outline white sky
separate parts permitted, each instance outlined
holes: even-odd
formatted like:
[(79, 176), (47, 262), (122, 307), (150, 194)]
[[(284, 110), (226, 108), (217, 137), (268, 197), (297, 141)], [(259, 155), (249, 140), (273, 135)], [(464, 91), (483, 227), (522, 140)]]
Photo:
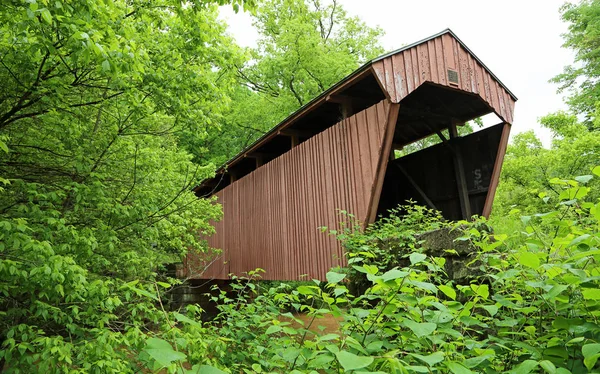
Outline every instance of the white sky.
[[(572, 63), (574, 53), (561, 47), (562, 43), (561, 34), (567, 31), (567, 26), (560, 20), (559, 9), (565, 0), (504, 0), (500, 1), (480, 0), (339, 0), (349, 14), (358, 16), (370, 26), (380, 26), (385, 32), (382, 42), (386, 50), (390, 51), (432, 35), (449, 27), (490, 69), (519, 99), (516, 105), (512, 134), (532, 129), (541, 137), (546, 146), (550, 143), (550, 133), (539, 126), (537, 119), (559, 109), (566, 109), (561, 96), (556, 93), (556, 85), (547, 81), (560, 73), (565, 65)], [(226, 6), (221, 13), (229, 25), (230, 32), (241, 46), (255, 46), (258, 35), (253, 28), (249, 14), (235, 14)]]

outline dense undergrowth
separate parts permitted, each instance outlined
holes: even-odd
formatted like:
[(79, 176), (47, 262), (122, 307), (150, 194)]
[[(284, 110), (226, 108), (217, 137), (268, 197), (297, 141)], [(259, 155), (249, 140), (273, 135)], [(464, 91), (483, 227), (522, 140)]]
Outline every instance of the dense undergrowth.
[[(548, 211), (522, 217), (516, 210), (505, 220), (519, 220), (521, 229), (510, 233), (490, 233), (481, 222), (458, 224), (463, 235), (457, 240), (470, 242), (478, 251), (472, 261), (478, 269), (467, 284), (455, 284), (444, 272), (444, 257), (432, 257), (420, 251), (418, 232), (449, 225), (432, 212), (415, 206), (396, 213), (363, 232), (350, 230), (338, 234), (349, 252), (349, 268), (333, 270), (327, 274), (327, 282), (269, 285), (257, 281), (260, 271), (233, 284), (233, 292), (218, 293), (219, 315), (210, 322), (201, 322), (202, 310), (197, 306), (188, 306), (185, 310), (169, 311), (163, 304), (170, 284), (161, 282), (145, 284), (133, 282), (120, 286), (125, 296), (103, 299), (106, 321), (88, 320), (95, 344), (69, 334), (51, 338), (40, 335), (35, 326), (20, 324), (9, 329), (1, 353), (8, 372), (89, 372), (250, 373), (254, 372), (301, 373), (375, 372), (390, 373), (430, 373), (511, 372), (584, 373), (598, 371), (600, 354), (600, 223), (600, 202), (586, 201), (590, 179), (600, 177), (600, 166), (591, 175), (569, 180), (552, 180), (553, 185), (562, 191), (556, 201), (547, 201)], [(319, 333), (319, 322), (324, 316), (340, 321), (339, 332)], [(367, 284), (362, 294), (349, 291), (348, 285), (358, 280)], [(310, 318), (299, 320), (297, 312), (307, 314)]]

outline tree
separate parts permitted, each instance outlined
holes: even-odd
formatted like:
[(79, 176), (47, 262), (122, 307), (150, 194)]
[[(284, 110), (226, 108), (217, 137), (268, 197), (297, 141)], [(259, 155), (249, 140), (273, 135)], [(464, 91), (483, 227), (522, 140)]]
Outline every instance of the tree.
[[(532, 213), (548, 207), (543, 206), (554, 204), (561, 199), (561, 189), (557, 181), (565, 179), (576, 179), (581, 176), (591, 175), (592, 168), (598, 166), (600, 158), (600, 132), (590, 130), (583, 124), (578, 121), (576, 116), (563, 112), (558, 112), (541, 118), (541, 124), (553, 132), (553, 141), (550, 149), (544, 148), (541, 142), (532, 131), (517, 134), (508, 148), (504, 161), (501, 179), (493, 213), (498, 218), (505, 217), (508, 212), (514, 208), (520, 209), (524, 213)], [(588, 183), (592, 189), (590, 193), (591, 201), (599, 197), (599, 179), (595, 179)]]
[[(148, 303), (137, 304), (136, 296), (155, 291), (147, 286), (163, 262), (178, 260), (188, 247), (202, 248), (199, 233), (211, 231), (209, 220), (220, 216), (218, 205), (195, 197), (190, 188), (213, 173), (214, 167), (193, 164), (191, 155), (180, 146), (182, 135), (204, 136), (208, 125), (219, 119), (227, 103), (227, 83), (218, 80), (238, 51), (224, 34), (225, 26), (217, 21), (215, 7), (206, 2), (152, 1), (33, 1), (4, 1), (0, 7), (0, 79), (3, 83), (0, 100), (0, 212), (0, 357), (13, 370), (24, 372), (80, 370), (88, 372), (137, 372), (126, 347), (141, 343), (143, 325), (155, 319), (159, 311)], [(233, 0), (234, 6), (252, 6), (253, 2)]]
[[(529, 213), (543, 209), (542, 204), (550, 204), (560, 198), (560, 189), (556, 179), (570, 179), (590, 174), (592, 168), (600, 164), (600, 132), (596, 131), (600, 128), (600, 40), (598, 36), (600, 32), (600, 0), (585, 0), (578, 4), (566, 3), (561, 10), (563, 20), (569, 23), (569, 30), (563, 37), (565, 41), (564, 47), (572, 49), (576, 52), (574, 64), (567, 66), (563, 73), (551, 80), (560, 84), (559, 91), (568, 91), (570, 95), (567, 100), (571, 112), (558, 112), (547, 115), (540, 120), (541, 124), (552, 132), (553, 138), (551, 148), (546, 149), (532, 131), (516, 135), (507, 151), (496, 201), (494, 215), (501, 217), (513, 208), (517, 208)], [(593, 186), (599, 182), (595, 179), (592, 183), (592, 197), (597, 198), (598, 188)]]
[(232, 105), (221, 129), (213, 134), (206, 143), (211, 159), (223, 162), (247, 146), (279, 122), (363, 64), (383, 52), (379, 39), (383, 33), (381, 29), (369, 27), (357, 17), (349, 16), (337, 0), (325, 2), (318, 0), (268, 0), (261, 3), (254, 16), (254, 24), (260, 35), (257, 48), (249, 50), (250, 59), (244, 64), (237, 65), (238, 79), (241, 85), (232, 95)]
[(561, 10), (563, 20), (569, 23), (569, 31), (563, 37), (565, 42), (564, 47), (572, 49), (575, 53), (575, 59), (574, 64), (567, 66), (562, 73), (551, 80), (560, 84), (559, 91), (565, 91), (570, 94), (567, 102), (572, 110), (576, 113), (585, 116), (585, 124), (593, 129), (594, 123), (593, 119), (597, 117), (598, 102), (600, 97), (600, 0), (584, 0), (578, 4), (566, 3)]

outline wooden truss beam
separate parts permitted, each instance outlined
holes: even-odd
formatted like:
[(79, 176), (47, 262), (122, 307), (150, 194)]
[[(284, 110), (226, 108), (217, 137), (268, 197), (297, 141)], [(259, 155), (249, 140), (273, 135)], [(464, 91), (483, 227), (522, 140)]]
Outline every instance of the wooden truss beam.
[(416, 182), (399, 163), (394, 163), (394, 164), (406, 178), (412, 186), (418, 193), (423, 199), (431, 209), (437, 210), (436, 206), (435, 205), (429, 198), (426, 193), (422, 190)]

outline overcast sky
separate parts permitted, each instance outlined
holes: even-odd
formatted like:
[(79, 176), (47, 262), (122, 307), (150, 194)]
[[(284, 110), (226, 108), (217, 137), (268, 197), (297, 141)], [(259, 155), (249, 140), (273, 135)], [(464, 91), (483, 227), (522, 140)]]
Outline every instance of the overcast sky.
[[(461, 39), (519, 99), (516, 105), (512, 134), (532, 129), (541, 137), (545, 144), (549, 145), (549, 133), (538, 125), (538, 118), (553, 111), (566, 108), (560, 95), (556, 93), (556, 85), (547, 81), (562, 71), (563, 67), (573, 61), (573, 53), (561, 47), (562, 43), (561, 35), (568, 27), (560, 20), (559, 9), (565, 0), (503, 0), (499, 1), (479, 0), (419, 0), (415, 1), (397, 0), (339, 0), (349, 14), (358, 16), (370, 26), (380, 26), (385, 32), (382, 42), (386, 50), (390, 51), (432, 35), (450, 27)], [(258, 35), (252, 26), (250, 17), (246, 14), (234, 14), (228, 7), (222, 10), (222, 17), (229, 25), (230, 32), (241, 46), (254, 46)]]

